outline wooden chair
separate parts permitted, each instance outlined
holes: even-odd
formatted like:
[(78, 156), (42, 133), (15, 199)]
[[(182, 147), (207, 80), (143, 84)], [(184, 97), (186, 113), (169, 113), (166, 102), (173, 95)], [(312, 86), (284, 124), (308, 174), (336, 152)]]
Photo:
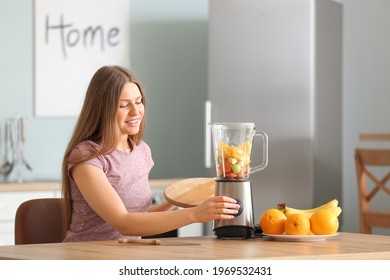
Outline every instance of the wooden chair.
[(63, 223), (62, 210), (63, 208), (62, 199), (58, 198), (41, 198), (29, 200), (24, 202), (18, 207), (15, 218), (15, 245), (22, 244), (49, 243), (55, 243), (62, 242), (63, 238)]
[[(357, 177), (359, 201), (360, 223), (360, 233), (371, 233), (373, 227), (390, 228), (390, 210), (374, 210), (372, 204), (374, 196), (379, 193), (384, 193), (390, 196), (390, 187), (386, 185), (390, 178), (390, 149), (369, 149), (357, 148), (355, 151), (355, 160)], [(386, 168), (386, 174), (380, 180), (378, 177), (378, 171), (373, 170), (378, 168), (376, 167)]]

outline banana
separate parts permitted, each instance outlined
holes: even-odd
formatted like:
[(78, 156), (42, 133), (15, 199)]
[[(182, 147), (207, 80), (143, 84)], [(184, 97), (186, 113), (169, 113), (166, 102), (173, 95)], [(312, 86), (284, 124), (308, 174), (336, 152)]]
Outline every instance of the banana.
[(337, 217), (341, 214), (342, 210), (341, 207), (331, 207), (333, 208), (324, 209), (330, 211)]
[(285, 203), (280, 204), (278, 205), (278, 209), (282, 211), (286, 216), (287, 217), (295, 213), (299, 213), (304, 215), (310, 218), (316, 211), (326, 209), (330, 209), (336, 213), (334, 214), (340, 215), (341, 211), (341, 209), (338, 205), (338, 199), (334, 199), (322, 205), (315, 208), (307, 209), (299, 209), (288, 207), (287, 207)]

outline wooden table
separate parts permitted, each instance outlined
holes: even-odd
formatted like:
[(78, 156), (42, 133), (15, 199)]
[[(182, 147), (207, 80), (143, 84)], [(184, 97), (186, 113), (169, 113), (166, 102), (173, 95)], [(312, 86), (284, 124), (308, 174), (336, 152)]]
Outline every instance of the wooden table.
[(339, 235), (323, 241), (313, 242), (294, 242), (278, 241), (259, 237), (247, 240), (220, 240), (213, 236), (170, 238), (161, 239), (161, 245), (146, 245), (118, 243), (117, 241), (106, 241), (63, 243), (6, 246), (0, 246), (0, 259), (47, 260), (63, 260), (67, 259), (80, 260), (84, 259), (93, 260), (100, 259), (107, 260), (111, 259), (128, 260), (174, 260), (178, 259), (185, 260), (209, 260), (244, 259), (297, 259), (301, 260), (322, 259), (330, 260), (341, 259), (359, 260), (374, 259), (390, 259), (390, 236), (371, 235), (348, 233), (340, 233)]

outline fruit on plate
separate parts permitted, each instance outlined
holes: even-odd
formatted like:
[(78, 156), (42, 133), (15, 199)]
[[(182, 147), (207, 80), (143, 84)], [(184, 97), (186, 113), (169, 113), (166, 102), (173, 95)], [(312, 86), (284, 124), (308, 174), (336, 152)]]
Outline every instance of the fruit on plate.
[(337, 199), (334, 199), (318, 207), (309, 209), (298, 209), (290, 207), (287, 207), (285, 203), (278, 204), (278, 208), (267, 209), (260, 218), (260, 226), (264, 234), (281, 234), (285, 233), (291, 235), (309, 235), (307, 234), (324, 235), (333, 234), (338, 231), (339, 225), (338, 216), (341, 214), (342, 210), (338, 203)]
[(279, 210), (275, 208), (270, 208), (272, 209), (265, 210), (260, 219), (260, 226), (264, 234), (283, 234), (284, 232), (284, 228), (285, 220), (287, 219), (284, 213)]
[(285, 233), (289, 235), (307, 235), (311, 233), (311, 227), (309, 218), (305, 215), (297, 213), (293, 214), (288, 217), (287, 218), (285, 222), (284, 229)]
[(286, 204), (284, 203), (278, 204), (278, 209), (282, 211), (286, 216), (287, 217), (293, 214), (297, 213), (305, 215), (310, 219), (310, 218), (316, 211), (326, 209), (331, 209), (339, 216), (341, 212), (341, 208), (339, 207), (338, 206), (338, 199), (334, 199), (322, 205), (315, 208), (307, 209), (298, 209), (286, 206)]
[[(338, 231), (339, 225), (338, 217), (339, 213), (335, 211), (332, 210), (334, 209), (324, 209), (316, 211), (310, 218), (311, 229), (312, 233), (316, 234), (317, 235), (323, 235), (334, 234)], [(339, 208), (341, 207), (336, 207)]]

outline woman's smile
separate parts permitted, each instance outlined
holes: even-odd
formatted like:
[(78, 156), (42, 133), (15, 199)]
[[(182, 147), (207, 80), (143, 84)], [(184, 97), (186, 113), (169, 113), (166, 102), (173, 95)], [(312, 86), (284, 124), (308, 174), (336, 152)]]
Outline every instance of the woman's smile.
[(139, 118), (135, 119), (125, 121), (126, 124), (128, 124), (133, 127), (136, 127), (140, 125), (141, 119)]

